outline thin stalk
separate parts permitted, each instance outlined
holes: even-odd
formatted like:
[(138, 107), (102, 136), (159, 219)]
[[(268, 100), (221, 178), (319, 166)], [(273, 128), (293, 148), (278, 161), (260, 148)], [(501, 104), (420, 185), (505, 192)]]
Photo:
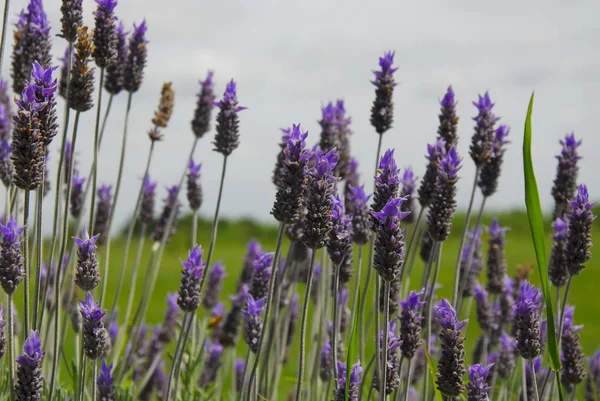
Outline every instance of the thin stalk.
[[(100, 72), (98, 96), (95, 125), (94, 134), (93, 160), (92, 169), (92, 182), (90, 210), (89, 221), (88, 225), (90, 232), (94, 232), (94, 216), (97, 181), (97, 177), (99, 138), (100, 123), (102, 100), (103, 87), (105, 68), (100, 68)], [(130, 92), (128, 103), (130, 102), (131, 96)], [(114, 203), (113, 208), (114, 210)]]
[[(407, 245), (404, 260), (409, 260), (409, 256), (411, 256), (411, 252), (413, 249), (413, 245), (416, 244), (415, 240), (417, 237), (416, 235), (419, 230), (420, 224), (426, 208), (422, 207), (419, 212), (417, 219), (414, 225), (414, 228), (411, 234), (410, 239)], [(400, 274), (400, 282), (403, 282), (403, 279), (405, 271), (405, 265), (403, 265)], [(408, 267), (408, 274), (409, 276), (412, 269), (412, 265)]]
[(408, 401), (409, 399), (410, 385), (412, 378), (413, 373), (412, 364), (412, 358), (411, 358), (407, 360), (408, 377), (407, 375), (405, 392), (404, 397), (404, 401)]
[(249, 362), (252, 354), (250, 347), (248, 347), (244, 364), (244, 367), (242, 375), (242, 387), (238, 393), (237, 400), (241, 401), (243, 397), (245, 386), (246, 388), (246, 381), (247, 371), (249, 366)]
[(101, 144), (104, 134), (106, 125), (111, 108), (114, 96), (113, 94), (110, 94), (109, 99), (105, 113), (103, 119), (99, 137), (99, 145)]
[(11, 197), (10, 192), (11, 194), (11, 186), (5, 186), (6, 191), (5, 194), (4, 217), (5, 216), (10, 216), (10, 209)]
[[(43, 186), (37, 189), (36, 206), (36, 216), (35, 223), (36, 231), (35, 229), (36, 237), (36, 277), (34, 293), (33, 320), (33, 326), (34, 330), (39, 329), (38, 324), (38, 307), (40, 303), (41, 272), (42, 248), (42, 216), (43, 194)], [(41, 309), (45, 308), (42, 304)], [(41, 327), (41, 321), (39, 323)]]
[[(190, 326), (193, 313), (185, 312), (182, 324), (182, 328), (178, 339), (170, 371), (167, 387), (166, 395), (165, 400), (169, 401), (171, 398), (171, 390), (175, 376), (176, 365), (179, 363), (179, 356), (182, 351), (185, 347), (184, 342), (185, 334), (183, 334), (187, 332), (187, 327)], [(175, 396), (176, 399), (176, 393)]]
[(379, 340), (379, 333), (381, 330), (381, 314), (379, 313), (380, 287), (380, 278), (379, 274), (376, 274), (375, 279), (375, 335), (374, 340), (376, 344), (376, 362), (375, 371), (378, 375), (380, 394), (384, 393), (385, 391), (383, 387), (384, 383), (384, 378), (382, 377), (383, 365), (381, 357), (382, 356), (381, 347), (381, 343)]
[(192, 224), (192, 239), (191, 246), (192, 248), (197, 244), (197, 240), (198, 220), (198, 211), (197, 209), (193, 211)]
[(5, 0), (4, 5), (4, 11), (3, 18), (2, 31), (0, 45), (0, 76), (2, 72), (2, 65), (6, 39), (6, 31), (8, 24), (9, 4), (9, 0)]
[(313, 316), (313, 321), (311, 327), (311, 338), (316, 338), (317, 347), (311, 347), (309, 355), (309, 361), (312, 356), (313, 364), (312, 374), (310, 380), (311, 388), (317, 389), (321, 381), (318, 381), (319, 371), (318, 367), (320, 363), (320, 350), (323, 344), (324, 331), (327, 325), (327, 302), (329, 298), (327, 296), (327, 289), (326, 254), (324, 248), (321, 252), (321, 270), (320, 274), (316, 306)]
[[(117, 306), (121, 291), (128, 259), (128, 253), (133, 237), (138, 215), (145, 184), (149, 173), (149, 170), (153, 154), (155, 141), (151, 141), (151, 143), (147, 158), (145, 170), (142, 183), (139, 190), (133, 214), (133, 220), (129, 226), (124, 248), (122, 261), (119, 276), (111, 309), (113, 313)], [(140, 235), (140, 242), (143, 242), (144, 235)], [(111, 211), (111, 215), (115, 207), (114, 201)], [(135, 292), (134, 287), (132, 285), (132, 292)], [(145, 230), (145, 223), (141, 225)], [(129, 299), (132, 300), (131, 291)], [(128, 302), (128, 308), (132, 307)], [(131, 282), (135, 284), (135, 280)]]
[(14, 330), (13, 307), (13, 294), (9, 294), (8, 297), (8, 334), (8, 354), (9, 374), (9, 378), (11, 398), (12, 400), (14, 397), (14, 387), (15, 369), (14, 360), (15, 362), (14, 354), (14, 350), (15, 346), (14, 341)]
[[(464, 277), (460, 278), (460, 283), (458, 295), (455, 309), (458, 311), (462, 310), (463, 293), (466, 286), (472, 265), (474, 254), (475, 247), (471, 246), (469, 254), (467, 260), (466, 268), (464, 273)], [(479, 229), (483, 212), (487, 198), (488, 197), (484, 197), (481, 204), (476, 220), (474, 228), (475, 232)]]
[(572, 280), (572, 276), (570, 274), (569, 277), (565, 287), (565, 290), (563, 296), (562, 308), (560, 313), (559, 322), (560, 322), (558, 330), (558, 347), (560, 347), (563, 332), (564, 324), (564, 320), (566, 308), (567, 304), (568, 296), (570, 289)]
[(373, 247), (372, 242), (369, 247), (369, 261), (367, 270), (367, 274), (365, 282), (362, 293), (362, 297), (360, 305), (359, 314), (360, 340), (359, 338), (360, 348), (360, 360), (364, 360), (365, 356), (364, 354), (365, 350), (366, 342), (365, 323), (364, 318), (365, 317), (364, 313), (366, 304), (367, 296), (373, 269), (372, 270)]
[(316, 254), (316, 250), (313, 250), (310, 262), (306, 286), (306, 291), (304, 297), (300, 336), (300, 348), (299, 363), (298, 380), (295, 395), (295, 400), (301, 400), (304, 374), (306, 340), (305, 336), (308, 317), (308, 312), (310, 300), (310, 296), (314, 271), (315, 260)]
[[(274, 290), (277, 274), (279, 270), (279, 262), (286, 223), (280, 223), (276, 248), (272, 264), (271, 274), (269, 282), (264, 322), (259, 339), (258, 347), (249, 380), (249, 389), (252, 387), (258, 366), (260, 358), (265, 335), (269, 323), (270, 313), (272, 307)], [(250, 395), (248, 392), (248, 398)]]
[(334, 264), (333, 303), (333, 314), (332, 337), (332, 346), (333, 366), (334, 378), (338, 378), (338, 370), (337, 365), (338, 361), (337, 348), (338, 344), (339, 318), (339, 284), (340, 264)]
[[(436, 263), (432, 280), (431, 284), (429, 287), (429, 291), (427, 294), (427, 301), (426, 306), (428, 311), (427, 315), (426, 336), (425, 335), (428, 351), (431, 347), (431, 343), (430, 343), (432, 327), (432, 316), (433, 298), (435, 285), (437, 281), (441, 264), (442, 242), (434, 241), (432, 249), (432, 253), (435, 254), (436, 259)], [(425, 396), (424, 399), (427, 400), (429, 391), (428, 378), (429, 375), (425, 374), (424, 388), (423, 392)]]
[(384, 309), (383, 314), (384, 318), (383, 323), (383, 338), (382, 359), (381, 364), (382, 368), (381, 373), (382, 371), (381, 377), (382, 385), (379, 392), (380, 396), (383, 401), (387, 400), (386, 382), (387, 378), (387, 359), (388, 337), (389, 308), (390, 296), (390, 282), (386, 281), (384, 283)]
[[(366, 377), (367, 378), (372, 366), (374, 365), (375, 358), (374, 354), (370, 359), (364, 371), (363, 378), (363, 379), (360, 384), (359, 391), (359, 399), (361, 399), (364, 391), (364, 386), (367, 381)], [(366, 399), (366, 400), (370, 400), (370, 392), (369, 395)]]
[(24, 242), (23, 249), (24, 282), (24, 313), (23, 317), (24, 323), (24, 329), (23, 333), (25, 339), (29, 332), (29, 289), (30, 291), (29, 275), (30, 269), (28, 224), (30, 196), (30, 190), (25, 190), (24, 193), (23, 225), (24, 228), (23, 233)]
[[(361, 275), (362, 255), (363, 245), (359, 245), (358, 247), (357, 264), (356, 269), (356, 273), (353, 297), (352, 304), (352, 308), (351, 312), (350, 321), (354, 325), (354, 318), (356, 311), (357, 313), (359, 287)], [(349, 333), (352, 330), (348, 330)], [(363, 296), (364, 298), (364, 293)]]
[[(59, 267), (56, 272), (55, 298), (54, 329), (54, 356), (58, 355), (60, 338), (59, 325), (60, 314), (61, 310), (60, 306), (61, 300), (60, 294), (61, 270)], [(67, 180), (66, 199), (70, 199), (74, 156), (76, 146), (77, 130), (81, 112), (76, 111), (72, 136), (72, 142), (70, 160), (70, 166), (67, 166)], [(62, 263), (66, 249), (68, 229), (69, 203), (67, 200), (64, 204), (61, 246), (58, 260)], [(58, 374), (58, 359), (56, 356), (53, 360), (49, 393), (49, 399), (53, 399), (55, 385)]]
[(92, 401), (96, 401), (97, 399), (97, 386), (98, 366), (98, 362), (96, 361), (92, 361)]
[(153, 358), (144, 375), (140, 381), (135, 384), (136, 389), (135, 394), (136, 392), (135, 399), (139, 399), (139, 396), (146, 386), (148, 382), (154, 373), (158, 365), (162, 359), (162, 353), (157, 353)]
[(458, 304), (458, 295), (460, 279), (460, 266), (462, 257), (462, 253), (470, 222), (471, 214), (473, 206), (478, 182), (480, 173), (480, 167), (478, 166), (475, 171), (471, 194), (469, 203), (466, 214), (465, 221), (461, 235), (457, 257), (455, 269), (454, 291), (453, 296), (453, 306), (456, 308)]
[[(527, 363), (525, 359), (522, 359), (522, 377), (521, 388), (520, 392), (524, 401), (534, 401), (528, 399), (527, 385), (526, 376), (526, 363)], [(534, 371), (532, 371), (532, 372), (534, 376)]]

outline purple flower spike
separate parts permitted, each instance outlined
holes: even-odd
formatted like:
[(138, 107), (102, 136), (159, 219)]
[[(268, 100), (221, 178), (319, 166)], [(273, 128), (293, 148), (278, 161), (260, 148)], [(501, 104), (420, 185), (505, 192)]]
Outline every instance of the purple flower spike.
[(487, 91), (483, 96), (479, 95), (478, 101), (472, 103), (478, 109), (478, 115), (473, 119), (476, 123), (475, 128), (475, 132), (472, 137), (470, 149), (470, 155), (477, 167), (481, 168), (486, 164), (494, 157), (493, 150), (493, 145), (495, 129), (495, 125), (498, 119), (494, 114), (492, 110), (494, 106), (489, 96)]
[(364, 189), (364, 185), (357, 187), (350, 187), (350, 193), (347, 198), (349, 206), (347, 210), (349, 215), (352, 216), (352, 230), (353, 240), (356, 244), (365, 245), (369, 240), (371, 234), (370, 225), (370, 216), (368, 203), (371, 196), (366, 194)]
[(575, 386), (582, 382), (586, 376), (585, 365), (584, 361), (585, 357), (581, 347), (579, 333), (583, 328), (583, 326), (578, 326), (574, 324), (574, 307), (567, 307), (565, 313), (561, 343), (561, 360), (562, 364), (561, 377), (562, 382), (570, 388)]
[(511, 142), (506, 139), (510, 131), (509, 127), (505, 125), (501, 125), (496, 129), (492, 144), (492, 156), (489, 160), (481, 169), (480, 175), (478, 183), (484, 197), (488, 197), (492, 195), (497, 191), (498, 181), (500, 175), (506, 143), (507, 144)]
[(100, 400), (105, 401), (111, 401), (115, 400), (114, 378), (111, 374), (113, 364), (107, 365), (103, 359), (99, 375), (97, 379), (98, 396)]
[(326, 340), (325, 344), (321, 348), (320, 355), (320, 359), (319, 376), (323, 382), (328, 382), (331, 378), (333, 371), (332, 360), (333, 362), (332, 353), (332, 349), (331, 345), (330, 340)]
[(321, 126), (321, 132), (319, 145), (321, 150), (327, 152), (337, 147), (338, 143), (338, 139), (337, 135), (336, 124), (337, 110), (335, 105), (330, 101), (326, 106), (322, 107), (322, 117), (318, 124)]
[(459, 321), (455, 310), (446, 299), (442, 298), (441, 303), (434, 306), (433, 312), (436, 320), (441, 327), (441, 331), (439, 336), (441, 343), (441, 353), (438, 363), (437, 386), (441, 393), (449, 397), (457, 397), (463, 392), (465, 388), (462, 378), (465, 372), (464, 363), (464, 337), (461, 336), (461, 329), (467, 324), (468, 320)]
[[(169, 243), (176, 230), (176, 222), (181, 208), (181, 204), (177, 198), (179, 190), (179, 185), (174, 185), (167, 188), (168, 194), (167, 198), (164, 201), (164, 205), (162, 213), (157, 223), (154, 231), (152, 235), (152, 240), (159, 242), (163, 240), (163, 236), (167, 235), (166, 240)], [(170, 232), (166, 232), (172, 212), (173, 214)]]
[(152, 180), (148, 174), (145, 179), (143, 186), (143, 190), (141, 202), (140, 207), (140, 219), (144, 224), (148, 224), (153, 222), (154, 218), (154, 212), (157, 182)]
[(103, 322), (103, 318), (105, 314), (105, 310), (99, 307), (98, 302), (94, 301), (91, 293), (87, 292), (84, 301), (80, 301), (80, 312), (83, 318), (82, 328), (83, 336), (83, 347), (85, 355), (92, 360), (96, 360), (104, 356), (109, 346), (109, 336)]
[(188, 164), (187, 187), (187, 197), (190, 207), (193, 211), (197, 211), (202, 204), (203, 198), (203, 194), (202, 187), (200, 181), (200, 172), (202, 165), (201, 163), (196, 164), (192, 158)]
[(60, 10), (62, 14), (61, 21), (62, 29), (61, 34), (65, 40), (70, 43), (74, 42), (77, 36), (77, 31), (79, 27), (83, 25), (82, 0), (63, 0)]
[(346, 387), (347, 373), (346, 364), (342, 362), (338, 362), (337, 370), (338, 372), (338, 376), (336, 380), (337, 387), (334, 393), (334, 401), (359, 401), (359, 388), (361, 381), (361, 377), (363, 370), (359, 361), (351, 367), (350, 376), (350, 382), (348, 388), (347, 398), (346, 395)]
[(396, 85), (393, 74), (397, 71), (397, 67), (393, 67), (395, 52), (384, 52), (384, 56), (379, 58), (379, 65), (381, 69), (378, 71), (374, 71), (375, 78), (371, 83), (376, 87), (375, 92), (375, 99), (371, 111), (371, 124), (375, 129), (377, 133), (381, 135), (391, 128), (393, 121), (393, 110), (394, 106), (392, 98), (393, 96), (393, 90)]
[(147, 58), (147, 42), (146, 37), (147, 27), (145, 19), (139, 26), (133, 25), (134, 29), (128, 44), (128, 53), (125, 64), (124, 73), (124, 89), (130, 93), (137, 92), (141, 86), (143, 78), (143, 74)]
[(13, 166), (11, 158), (12, 150), (9, 140), (5, 138), (0, 139), (0, 180), (4, 185), (7, 189), (12, 184), (13, 174)]
[(98, 235), (90, 237), (87, 231), (86, 227), (83, 227), (82, 238), (72, 237), (78, 248), (77, 253), (78, 257), (75, 276), (75, 283), (84, 291), (92, 291), (97, 286), (100, 281), (99, 270), (99, 265), (96, 256), (96, 252), (97, 246), (95, 245)]
[(196, 109), (194, 114), (194, 118), (191, 123), (193, 131), (197, 138), (202, 138), (210, 129), (210, 123), (214, 100), (215, 99), (213, 78), (214, 72), (209, 70), (205, 80), (200, 82), (201, 88), (198, 97)]
[(552, 195), (555, 201), (555, 208), (553, 218), (563, 217), (565, 213), (570, 211), (569, 201), (576, 196), (579, 168), (578, 163), (581, 157), (577, 151), (583, 141), (575, 139), (574, 133), (565, 135), (564, 140), (559, 141), (562, 147), (560, 155), (556, 156), (558, 162), (556, 176), (552, 190)]
[(208, 280), (204, 297), (202, 302), (205, 308), (210, 309), (214, 307), (218, 303), (221, 293), (223, 283), (223, 279), (225, 276), (225, 270), (224, 266), (222, 262), (216, 262), (213, 266), (208, 276)]
[(228, 157), (239, 145), (239, 121), (238, 112), (247, 108), (238, 105), (236, 89), (236, 84), (232, 79), (227, 85), (226, 90), (220, 102), (214, 102), (214, 105), (220, 108), (217, 118), (217, 125), (216, 129), (217, 133), (213, 143), (215, 147), (214, 150)]
[(94, 45), (93, 57), (97, 66), (101, 68), (104, 68), (114, 63), (117, 59), (117, 50), (118, 40), (115, 22), (117, 19), (114, 14), (114, 10), (117, 4), (117, 0), (96, 0), (97, 6), (95, 13)]
[(400, 223), (407, 213), (400, 210), (403, 200), (402, 198), (390, 198), (388, 202), (380, 212), (372, 212), (372, 214), (378, 222), (375, 244), (375, 255), (373, 265), (375, 269), (383, 280), (390, 282), (394, 280), (399, 273), (404, 262), (404, 233)]
[(306, 191), (308, 176), (308, 151), (305, 143), (308, 133), (301, 130), (299, 125), (294, 124), (285, 141), (279, 167), (276, 166), (277, 177), (275, 180), (277, 187), (276, 199), (271, 212), (277, 221), (288, 224), (293, 224), (300, 220), (303, 207), (304, 195)]
[(402, 212), (410, 212), (405, 219), (405, 223), (410, 224), (414, 222), (416, 209), (415, 206), (415, 199), (414, 193), (416, 189), (416, 184), (418, 179), (415, 175), (411, 167), (405, 168), (402, 180), (402, 188), (400, 192), (400, 197), (405, 198), (405, 200), (402, 205)]
[(183, 311), (188, 312), (192, 312), (196, 310), (200, 304), (200, 281), (204, 272), (205, 264), (202, 260), (203, 253), (201, 246), (195, 246), (190, 252), (186, 261), (182, 261), (183, 269), (177, 302)]
[(592, 224), (595, 218), (592, 210), (594, 203), (589, 201), (589, 197), (587, 187), (583, 184), (578, 187), (575, 199), (569, 202), (572, 210), (567, 216), (569, 226), (566, 244), (567, 264), (570, 276), (578, 275), (584, 269), (584, 265), (591, 257), (590, 247), (592, 246), (591, 233)]
[(457, 174), (460, 167), (461, 159), (458, 155), (455, 148), (453, 146), (444, 157), (440, 158), (436, 180), (435, 189), (435, 193), (430, 206), (428, 217), (428, 232), (433, 240), (439, 242), (446, 240), (450, 233), (452, 217), (456, 209), (456, 186), (458, 179)]
[(235, 296), (231, 296), (232, 306), (225, 318), (219, 337), (219, 340), (222, 345), (227, 347), (231, 347), (235, 345), (237, 341), (239, 330), (243, 317), (243, 310), (247, 305), (247, 301), (249, 294), (249, 290), (248, 285), (242, 284), (238, 292)]
[(418, 191), (419, 202), (422, 208), (429, 206), (434, 198), (436, 181), (438, 173), (439, 160), (446, 155), (446, 143), (444, 139), (439, 139), (433, 144), (427, 144), (427, 153), (426, 158), (428, 161), (427, 167)]
[(260, 299), (267, 296), (269, 282), (272, 272), (272, 266), (274, 254), (272, 253), (259, 253), (256, 257), (254, 262), (253, 269), (252, 283), (250, 290), (250, 294), (256, 299)]
[(106, 68), (105, 77), (105, 81), (104, 88), (112, 95), (117, 95), (123, 90), (124, 84), (124, 73), (128, 55), (127, 38), (128, 32), (126, 32), (124, 24), (120, 22), (116, 32), (117, 36), (116, 51), (116, 60)]
[(201, 389), (205, 390), (214, 383), (217, 377), (218, 371), (222, 364), (221, 358), (223, 353), (223, 346), (217, 342), (213, 343), (207, 342), (206, 347), (206, 357), (203, 369), (200, 377), (198, 381), (198, 385)]
[(537, 358), (541, 352), (541, 344), (540, 327), (541, 321), (540, 310), (542, 305), (541, 301), (542, 295), (540, 291), (535, 287), (531, 285), (528, 281), (524, 280), (521, 284), (519, 298), (514, 307), (517, 348), (520, 355), (525, 359), (529, 360)]
[(244, 329), (244, 336), (245, 340), (248, 345), (250, 350), (255, 353), (258, 351), (260, 337), (263, 327), (263, 322), (261, 316), (260, 316), (265, 305), (265, 298), (255, 300), (253, 296), (250, 294), (247, 299), (247, 308), (244, 312), (244, 318), (245, 322)]
[(178, 298), (178, 293), (171, 293), (167, 295), (167, 310), (165, 314), (163, 322), (160, 326), (160, 330), (158, 334), (158, 341), (164, 344), (167, 344), (173, 341), (176, 337), (178, 321), (181, 313), (177, 302)]
[(244, 382), (244, 375), (245, 363), (244, 359), (240, 358), (238, 358), (235, 362), (235, 376), (236, 390), (239, 394), (242, 391)]
[[(388, 203), (389, 199), (397, 197), (399, 193), (400, 183), (399, 170), (397, 167), (394, 157), (394, 149), (388, 149), (381, 158), (379, 164), (378, 173), (375, 179), (375, 186), (371, 208), (372, 212), (378, 212), (382, 210), (384, 206)], [(376, 218), (372, 218), (373, 229), (376, 229), (378, 222)]]
[(411, 291), (406, 300), (399, 303), (402, 308), (400, 316), (400, 337), (401, 343), (400, 347), (403, 357), (410, 359), (414, 357), (417, 350), (421, 344), (420, 338), (420, 334), (422, 326), (423, 317), (421, 311), (425, 304), (422, 300), (423, 296), (422, 292), (416, 293), (415, 291)]
[(15, 394), (15, 399), (20, 400), (39, 401), (41, 398), (43, 385), (42, 368), (42, 360), (46, 353), (41, 350), (41, 342), (37, 331), (32, 331), (30, 335), (25, 341), (22, 354), (16, 358), (17, 366), (16, 379), (17, 379), (14, 390)]
[(330, 257), (334, 265), (340, 265), (344, 261), (345, 257), (351, 253), (352, 249), (352, 220), (350, 216), (345, 213), (344, 204), (340, 196), (336, 194), (333, 198), (332, 220), (333, 226), (329, 234), (329, 239), (327, 249)]
[(494, 219), (488, 231), (490, 238), (488, 242), (487, 276), (488, 280), (487, 289), (491, 294), (501, 294), (505, 289), (505, 278), (507, 271), (507, 265), (504, 254), (505, 240), (505, 235), (509, 228), (507, 227), (501, 227), (497, 219)]
[(457, 103), (455, 99), (455, 94), (451, 85), (449, 86), (444, 96), (440, 102), (440, 108), (438, 133), (438, 137), (444, 140), (447, 145), (447, 150), (452, 146), (456, 146), (458, 138), (457, 133), (457, 126), (459, 119), (456, 113), (456, 107)]
[(108, 185), (102, 185), (97, 189), (98, 197), (94, 225), (94, 229), (98, 234), (97, 244), (100, 246), (105, 244), (108, 236), (109, 222), (112, 206), (112, 186)]
[(490, 331), (494, 326), (494, 311), (492, 310), (492, 306), (489, 301), (489, 296), (485, 289), (478, 283), (474, 286), (474, 292), (476, 304), (476, 314), (478, 323), (480, 327), (484, 333)]
[(72, 179), (72, 186), (70, 202), (70, 209), (71, 215), (75, 218), (80, 217), (84, 206), (84, 184), (87, 178), (79, 176), (79, 172), (76, 171)]
[(485, 366), (477, 364), (469, 367), (469, 383), (467, 386), (467, 401), (489, 401), (488, 393), (490, 389), (490, 387), (487, 382), (490, 371), (494, 365)]

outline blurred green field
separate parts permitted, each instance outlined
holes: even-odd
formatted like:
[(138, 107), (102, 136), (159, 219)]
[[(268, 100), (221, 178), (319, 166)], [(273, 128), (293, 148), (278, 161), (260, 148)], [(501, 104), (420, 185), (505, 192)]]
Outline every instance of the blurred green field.
[[(228, 298), (235, 290), (247, 244), (252, 237), (258, 240), (265, 250), (274, 250), (277, 233), (277, 227), (256, 224), (249, 220), (230, 221), (222, 220), (219, 225), (214, 261), (223, 260), (227, 273), (221, 299), (229, 309), (230, 305)], [(191, 244), (191, 217), (188, 216), (179, 221), (176, 233), (171, 243), (166, 247), (156, 286), (151, 299), (146, 322), (152, 324), (161, 323), (166, 307), (166, 295), (178, 289), (181, 269), (180, 260), (186, 258)], [(590, 356), (600, 345), (598, 333), (600, 333), (600, 302), (593, 300), (600, 278), (600, 257), (592, 258), (585, 270), (573, 280), (569, 302), (577, 306), (575, 316), (577, 323), (586, 326), (580, 335), (585, 353)], [(535, 264), (535, 256), (531, 240), (527, 216), (523, 211), (498, 213), (497, 215), (485, 214), (482, 220), (484, 225), (489, 225), (493, 217), (497, 217), (501, 225), (512, 227), (507, 234), (506, 256), (511, 275), (519, 264)], [(444, 244), (440, 277), (441, 288), (438, 294), (444, 297), (451, 297), (459, 235), (463, 224), (464, 216), (459, 214), (455, 219), (451, 238)], [(122, 258), (123, 239), (119, 237), (112, 241), (108, 281), (107, 302), (112, 302)], [(282, 378), (282, 391), (286, 392), (292, 388), (296, 369), (297, 350), (293, 350)], [(139, 298), (150, 252), (150, 244), (147, 240), (136, 287), (136, 300)], [(467, 352), (472, 349), (472, 345), (479, 334), (473, 311), (467, 333)], [(208, 247), (210, 232), (210, 223), (201, 220), (198, 231), (198, 240), (203, 247)], [(119, 305), (121, 312), (125, 307), (127, 297), (134, 284), (130, 281), (130, 275), (126, 274), (124, 288)], [(417, 258), (413, 272), (412, 283), (419, 283), (424, 264)], [(247, 347), (241, 338), (236, 356), (245, 357)], [(367, 355), (374, 346), (372, 329), (368, 332)], [(593, 237), (600, 244), (600, 228), (597, 221), (594, 225)], [(546, 223), (547, 251), (550, 252), (551, 243), (549, 222)], [(367, 265), (367, 252), (364, 252), (362, 279), (364, 279)], [(535, 267), (532, 274), (532, 282), (539, 283), (539, 276)], [(368, 298), (367, 307), (374, 305), (372, 298)], [(130, 266), (134, 257), (132, 250), (130, 256)], [(307, 341), (309, 352), (313, 344)], [(288, 244), (284, 242), (284, 256)], [(207, 313), (200, 307), (199, 314)], [(63, 372), (63, 381), (69, 380)], [(296, 349), (300, 342), (296, 336)], [(467, 353), (466, 360), (470, 363), (470, 357)], [(484, 243), (488, 239), (484, 233)], [(137, 246), (137, 237), (133, 246)], [(374, 297), (371, 292), (367, 297)], [(304, 286), (299, 286), (302, 292)]]

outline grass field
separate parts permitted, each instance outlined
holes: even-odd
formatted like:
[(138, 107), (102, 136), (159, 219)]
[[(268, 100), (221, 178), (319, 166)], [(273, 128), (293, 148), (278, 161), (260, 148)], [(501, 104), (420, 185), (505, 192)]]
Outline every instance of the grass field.
[[(276, 226), (258, 225), (248, 220), (237, 221), (233, 222), (224, 220), (220, 222), (214, 260), (223, 260), (227, 273), (221, 299), (229, 309), (230, 303), (227, 298), (235, 289), (248, 241), (253, 238), (259, 241), (265, 250), (274, 250), (277, 232)], [(178, 223), (177, 232), (172, 241), (166, 248), (156, 286), (148, 309), (147, 322), (153, 324), (161, 322), (166, 308), (166, 294), (177, 291), (180, 279), (181, 266), (179, 260), (186, 257), (191, 244), (191, 219), (187, 216)], [(584, 351), (590, 356), (600, 344), (597, 334), (600, 330), (600, 303), (591, 301), (600, 280), (600, 257), (593, 258), (579, 277), (574, 278), (569, 298), (570, 303), (577, 306), (575, 317), (578, 324), (586, 326), (581, 333)], [(493, 217), (497, 217), (502, 225), (512, 227), (507, 236), (506, 256), (511, 275), (519, 264), (535, 264), (535, 256), (530, 236), (528, 221), (525, 212), (506, 212), (495, 215), (488, 214), (483, 217), (483, 224), (488, 225)], [(451, 238), (444, 244), (440, 277), (441, 288), (438, 294), (444, 297), (451, 297), (459, 235), (462, 228), (464, 216), (459, 214), (455, 219)], [(111, 258), (106, 307), (108, 307), (112, 301), (122, 258), (123, 242), (120, 238), (112, 240)], [(150, 244), (147, 240), (138, 278), (136, 295), (139, 299), (143, 279), (148, 261)], [(479, 333), (473, 310), (467, 334), (467, 352), (470, 350)], [(296, 368), (296, 352), (292, 351), (291, 357), (287, 365), (287, 381), (285, 370), (282, 383), (289, 383), (291, 387)], [(201, 245), (208, 247), (210, 232), (210, 224), (202, 220), (199, 225), (198, 238)], [(124, 288), (119, 305), (122, 311), (125, 307), (127, 296), (133, 285), (127, 273)], [(413, 283), (419, 283), (424, 264), (417, 258), (413, 272)], [(236, 356), (241, 357), (245, 356), (246, 346), (241, 338)], [(594, 223), (594, 239), (600, 244), (600, 224)], [(549, 221), (546, 228), (548, 253), (551, 246)], [(367, 252), (364, 252), (362, 279), (364, 279), (367, 266)], [(374, 346), (372, 329), (368, 333), (368, 349)], [(539, 283), (539, 276), (535, 266), (531, 278), (534, 283)], [(373, 305), (372, 298), (368, 298), (367, 306)], [(131, 250), (130, 255), (130, 265), (134, 256)], [(284, 253), (287, 249), (287, 243), (284, 243)], [(304, 291), (302, 284), (298, 291)], [(205, 313), (201, 306), (199, 313)], [(470, 361), (468, 353), (465, 360)], [(138, 239), (133, 243), (136, 248)], [(488, 239), (484, 234), (484, 243)], [(63, 381), (68, 380), (63, 375)]]

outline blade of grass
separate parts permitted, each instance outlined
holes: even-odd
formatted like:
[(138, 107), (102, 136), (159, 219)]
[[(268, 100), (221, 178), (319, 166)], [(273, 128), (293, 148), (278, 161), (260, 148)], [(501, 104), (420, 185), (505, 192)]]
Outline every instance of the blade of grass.
[(424, 344), (425, 353), (429, 372), (431, 376), (434, 389), (435, 400), (438, 401), (443, 401), (442, 395), (438, 389), (435, 385), (436, 379), (437, 379), (435, 369), (429, 353), (429, 350), (426, 344)]
[[(355, 314), (355, 316), (348, 344), (347, 360), (346, 365), (346, 372), (345, 395), (345, 400), (348, 401), (349, 397), (350, 375), (351, 375), (352, 363), (358, 350), (359, 346), (359, 340), (358, 331), (360, 319), (359, 314)], [(357, 305), (360, 305), (361, 299), (360, 289), (357, 294)]]
[(556, 335), (552, 297), (549, 288), (549, 283), (546, 269), (547, 265), (545, 243), (544, 225), (540, 199), (532, 160), (531, 151), (532, 133), (531, 120), (534, 98), (534, 93), (532, 93), (529, 104), (524, 128), (523, 151), (523, 160), (526, 204), (528, 217), (535, 250), (539, 275), (546, 305), (548, 328), (548, 351), (550, 355), (550, 361), (551, 367), (556, 373), (560, 400), (564, 401), (564, 396), (560, 380), (560, 370), (561, 366), (560, 357)]

